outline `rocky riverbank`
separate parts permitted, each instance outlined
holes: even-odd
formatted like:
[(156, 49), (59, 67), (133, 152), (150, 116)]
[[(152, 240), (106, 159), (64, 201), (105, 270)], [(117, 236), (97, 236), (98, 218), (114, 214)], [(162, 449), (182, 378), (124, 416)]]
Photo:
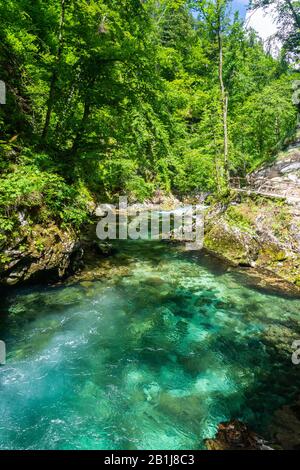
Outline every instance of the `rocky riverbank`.
[[(299, 130), (293, 143), (284, 151), (280, 152), (274, 160), (260, 168), (249, 176), (248, 181), (251, 181), (249, 192), (233, 191), (226, 202), (215, 204), (209, 209), (206, 216), (205, 235), (205, 247), (217, 255), (238, 266), (254, 267), (274, 274), (300, 288), (300, 132)], [(262, 195), (267, 192), (270, 196), (266, 197)]]
[(29, 226), (29, 225), (20, 226), (19, 232), (6, 246), (2, 247), (0, 259), (0, 285), (12, 286), (24, 283), (47, 282), (56, 281), (62, 279), (78, 268), (82, 254), (82, 250), (80, 244), (78, 235), (73, 229), (62, 229), (53, 223), (46, 226), (38, 225)]
[(216, 451), (217, 450), (273, 450), (264, 439), (259, 436), (251, 430), (249, 428), (246, 424), (238, 420), (232, 420), (228, 422), (223, 422), (219, 424), (215, 439), (206, 439), (205, 444), (207, 449)]
[(235, 419), (227, 422), (223, 422), (219, 424), (216, 434), (214, 438), (205, 440), (205, 445), (208, 450), (300, 450), (300, 399), (299, 397), (291, 404), (283, 406), (275, 412), (270, 424), (266, 430), (267, 438), (260, 436), (251, 430), (247, 424)]
[[(234, 195), (224, 204), (219, 203), (208, 207), (205, 222), (204, 248), (212, 254), (225, 260), (230, 265), (247, 271), (254, 285), (271, 288), (275, 290), (297, 292), (300, 286), (300, 211), (283, 201), (260, 198), (253, 199), (249, 196)], [(85, 262), (88, 266), (96, 258), (110, 256), (111, 250), (109, 244), (101, 243), (96, 236), (95, 223), (80, 234), (70, 228), (64, 230), (53, 223), (48, 225), (21, 226), (18, 235), (2, 248), (0, 259), (0, 284), (12, 286), (26, 282), (55, 282), (63, 279), (84, 267)], [(143, 208), (148, 209), (147, 203)]]
[(236, 194), (225, 204), (217, 204), (209, 209), (206, 216), (204, 245), (206, 249), (237, 266), (244, 267), (250, 267), (269, 272), (291, 283), (296, 287), (300, 287), (300, 209), (296, 206), (280, 200)]
[[(250, 268), (248, 272), (254, 284), (280, 291), (300, 291), (300, 206), (283, 198), (262, 197), (232, 192), (226, 201), (211, 203), (206, 210), (204, 248), (212, 254), (241, 269)], [(84, 229), (81, 234), (71, 228), (62, 228), (54, 223), (30, 225), (21, 219), (18, 232), (2, 248), (0, 259), (0, 284), (12, 286), (26, 282), (55, 282), (63, 279), (77, 271), (96, 256), (108, 257), (111, 251), (97, 240), (94, 223), (89, 230)], [(183, 204), (172, 196), (167, 196), (158, 191), (151, 200), (144, 203), (131, 205), (129, 213), (157, 208), (171, 211)], [(103, 215), (103, 206), (94, 207), (91, 217), (95, 222)], [(291, 167), (295, 169), (295, 161)]]
[[(109, 243), (102, 243), (96, 236), (96, 223), (105, 212), (112, 209), (111, 204), (99, 205), (91, 203), (87, 210), (89, 214), (89, 222), (83, 226), (81, 231), (73, 229), (72, 225), (64, 226), (53, 221), (49, 223), (32, 223), (28, 213), (26, 217), (21, 211), (15, 211), (18, 222), (13, 231), (0, 242), (0, 285), (7, 286), (14, 286), (26, 283), (43, 283), (58, 282), (75, 273), (80, 272), (83, 267), (87, 268), (80, 277), (96, 278), (103, 276), (103, 270), (99, 268), (97, 262), (95, 268), (93, 261), (101, 258), (105, 258), (112, 253)], [(141, 203), (129, 204), (128, 213), (134, 215), (137, 211), (158, 210), (172, 210), (182, 203), (172, 195), (167, 195), (157, 190), (152, 199)], [(92, 265), (95, 272), (86, 273)]]

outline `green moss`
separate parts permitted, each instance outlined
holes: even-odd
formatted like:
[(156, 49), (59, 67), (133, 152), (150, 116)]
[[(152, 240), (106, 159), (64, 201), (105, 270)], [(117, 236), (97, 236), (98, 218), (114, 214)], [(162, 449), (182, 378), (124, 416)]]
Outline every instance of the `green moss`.
[(35, 247), (40, 254), (44, 249), (45, 247), (43, 240), (41, 239), (37, 239), (36, 241), (35, 239), (34, 245), (35, 243)]
[(290, 213), (286, 208), (287, 207), (284, 207), (279, 210), (275, 212), (274, 213), (274, 221), (272, 224), (272, 231), (273, 229), (275, 235), (279, 237), (281, 239), (282, 237), (286, 232), (289, 233), (289, 226), (292, 220), (292, 217)]
[(223, 230), (224, 227), (215, 225), (205, 236), (204, 243), (205, 248), (206, 248), (225, 258), (231, 262), (235, 264), (249, 264), (249, 259), (247, 248), (243, 240), (238, 238), (237, 235), (232, 232), (228, 232), (227, 230)]
[(234, 206), (232, 205), (227, 209), (226, 214), (226, 219), (229, 223), (231, 225), (235, 226), (244, 230), (251, 231), (253, 230), (253, 225), (251, 220), (247, 215), (245, 211), (243, 211), (243, 206)]
[(4, 265), (10, 262), (11, 261), (11, 257), (8, 256), (4, 254), (1, 254), (0, 257), (0, 264)]
[(282, 250), (275, 245), (270, 244), (266, 247), (263, 248), (260, 253), (260, 258), (261, 258), (268, 262), (279, 262), (283, 261), (287, 259), (287, 254)]
[(298, 276), (294, 282), (296, 286), (300, 288), (300, 275), (299, 278)]

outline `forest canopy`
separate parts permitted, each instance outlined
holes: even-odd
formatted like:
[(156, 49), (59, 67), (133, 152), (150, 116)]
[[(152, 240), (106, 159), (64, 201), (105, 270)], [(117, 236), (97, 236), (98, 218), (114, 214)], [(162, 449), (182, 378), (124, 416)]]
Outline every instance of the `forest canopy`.
[[(127, 194), (132, 201), (150, 198), (158, 188), (181, 196), (192, 193), (226, 191), (230, 175), (244, 176), (263, 162), (270, 160), (287, 140), (293, 136), (296, 126), (296, 110), (292, 102), (292, 82), (299, 78), (297, 53), (299, 45), (299, 1), (279, 1), (279, 8), (286, 5), (283, 28), (286, 33), (281, 53), (277, 58), (270, 55), (254, 31), (245, 29), (243, 22), (228, 0), (0, 0), (0, 78), (7, 86), (6, 104), (0, 106), (0, 228), (8, 231), (13, 224), (10, 215), (16, 208), (37, 208), (41, 220), (51, 217), (59, 221), (79, 226), (85, 221), (89, 200), (111, 200), (119, 194)], [(290, 2), (293, 9), (287, 10)]]

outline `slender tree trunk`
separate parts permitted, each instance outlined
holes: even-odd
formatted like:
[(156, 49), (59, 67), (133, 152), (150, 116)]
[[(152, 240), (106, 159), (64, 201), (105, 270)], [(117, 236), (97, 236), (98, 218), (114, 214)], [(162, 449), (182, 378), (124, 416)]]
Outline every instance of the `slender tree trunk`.
[(91, 100), (92, 91), (96, 81), (97, 76), (94, 76), (85, 82), (86, 86), (86, 92), (84, 98), (84, 109), (83, 114), (76, 133), (71, 149), (71, 154), (75, 154), (78, 150), (80, 144), (82, 140), (87, 122), (89, 118), (93, 104)]
[(295, 21), (295, 22), (300, 29), (300, 17), (297, 13), (292, 3), (292, 0), (286, 0), (286, 4), (287, 3), (290, 10)]
[(48, 132), (52, 113), (55, 100), (56, 92), (56, 86), (58, 78), (59, 68), (63, 50), (63, 33), (65, 21), (65, 0), (61, 0), (61, 11), (59, 28), (58, 39), (58, 48), (56, 57), (56, 61), (52, 75), (50, 83), (50, 87), (49, 94), (48, 103), (45, 121), (43, 130), (42, 134), (42, 138), (44, 141), (47, 137)]
[(63, 110), (61, 119), (57, 122), (55, 129), (55, 135), (58, 135), (58, 140), (59, 138), (59, 134), (64, 124), (65, 119), (69, 111), (71, 105), (75, 90), (75, 84), (74, 81), (68, 94), (68, 98)]
[(223, 42), (221, 26), (221, 8), (219, 0), (217, 0), (217, 15), (218, 19), (217, 30), (218, 45), (219, 59), (219, 78), (221, 97), (222, 116), (223, 126), (223, 146), (224, 168), (224, 173), (223, 178), (226, 188), (228, 188), (229, 182), (229, 173), (228, 150), (228, 126), (227, 122), (228, 108), (228, 96), (225, 89), (223, 75)]
[(73, 143), (71, 150), (71, 154), (73, 154), (77, 152), (79, 146), (81, 141), (82, 135), (83, 134), (86, 122), (88, 119), (90, 114), (91, 106), (88, 100), (87, 98), (84, 104), (84, 111), (79, 127), (74, 140)]
[(221, 187), (221, 179), (220, 168), (218, 151), (219, 147), (216, 141), (216, 134), (214, 124), (212, 120), (212, 118), (210, 118), (211, 126), (211, 130), (214, 146), (214, 161), (216, 173), (217, 192), (220, 193), (222, 188)]

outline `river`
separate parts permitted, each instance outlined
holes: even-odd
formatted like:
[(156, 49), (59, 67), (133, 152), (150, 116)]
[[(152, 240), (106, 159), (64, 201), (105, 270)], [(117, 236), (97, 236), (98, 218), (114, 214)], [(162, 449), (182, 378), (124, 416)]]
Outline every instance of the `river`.
[(257, 432), (265, 432), (274, 410), (290, 400), (299, 389), (299, 366), (293, 365), (291, 344), (294, 339), (300, 339), (300, 299), (285, 297), (249, 285), (245, 274), (229, 268), (205, 253), (186, 252), (174, 245), (156, 242), (128, 241), (117, 245), (114, 256), (98, 262), (104, 275), (91, 280), (75, 280), (64, 285), (27, 287), (2, 292), (0, 312), (0, 338), (7, 343), (7, 364), (0, 367), (0, 449), (199, 449), (204, 448), (203, 439), (214, 436), (219, 422), (235, 417), (247, 421)]

